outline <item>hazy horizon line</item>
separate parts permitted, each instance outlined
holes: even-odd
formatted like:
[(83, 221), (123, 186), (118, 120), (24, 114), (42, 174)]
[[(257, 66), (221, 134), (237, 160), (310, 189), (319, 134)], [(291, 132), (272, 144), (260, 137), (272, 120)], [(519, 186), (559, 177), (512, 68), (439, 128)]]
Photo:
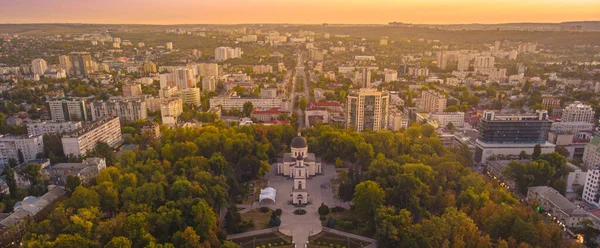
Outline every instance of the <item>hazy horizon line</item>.
[(600, 19), (596, 20), (575, 20), (555, 22), (510, 22), (488, 23), (472, 22), (474, 23), (419, 23), (401, 22), (393, 21), (386, 23), (330, 23), (326, 22), (316, 23), (288, 23), (282, 22), (278, 23), (276, 22), (268, 23), (270, 22), (260, 23), (261, 22), (253, 23), (172, 23), (168, 24), (150, 23), (102, 23), (80, 22), (12, 22), (0, 23), (0, 25), (25, 25), (48, 24), (74, 24), (97, 25), (146, 25), (163, 26), (186, 25), (231, 25), (229, 26), (238, 25), (325, 25), (323, 24), (332, 25), (389, 25), (389, 23), (394, 22), (412, 25), (495, 25), (518, 24), (558, 24), (574, 22), (600, 22)]

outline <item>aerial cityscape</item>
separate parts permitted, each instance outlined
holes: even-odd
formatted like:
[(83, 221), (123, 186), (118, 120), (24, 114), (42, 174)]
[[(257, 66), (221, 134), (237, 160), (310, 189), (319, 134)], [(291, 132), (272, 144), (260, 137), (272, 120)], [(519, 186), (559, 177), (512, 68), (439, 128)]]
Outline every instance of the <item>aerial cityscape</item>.
[[(574, 3), (534, 0), (527, 4), (511, 0), (487, 3), (471, 1), (383, 1), (348, 3), (336, 1), (258, 1), (252, 4), (235, 0), (219, 2), (176, 0), (168, 9), (165, 2), (107, 1), (100, 6), (94, 2), (24, 0), (2, 3), (0, 19), (0, 247), (219, 248), (506, 247), (599, 247), (600, 231), (600, 20), (600, 2), (584, 0)], [(447, 10), (464, 16), (441, 13)]]

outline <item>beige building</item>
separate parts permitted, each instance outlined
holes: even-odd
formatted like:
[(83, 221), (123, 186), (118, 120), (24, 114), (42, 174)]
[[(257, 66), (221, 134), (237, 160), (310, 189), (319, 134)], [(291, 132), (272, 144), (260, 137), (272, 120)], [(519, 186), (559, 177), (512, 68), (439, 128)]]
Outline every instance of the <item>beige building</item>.
[(113, 147), (119, 145), (122, 141), (121, 129), (118, 116), (113, 118), (99, 121), (80, 129), (66, 135), (61, 138), (65, 155), (83, 156), (88, 152), (95, 148), (98, 142), (104, 142)]
[(559, 109), (560, 107), (560, 98), (559, 98), (555, 96), (548, 95), (544, 95), (543, 97), (542, 95), (542, 107), (547, 110), (555, 109)]
[(175, 95), (181, 98), (183, 104), (190, 104), (196, 106), (200, 106), (201, 100), (201, 96), (200, 89), (198, 88), (188, 88), (186, 89), (182, 89), (175, 91)]
[(90, 104), (90, 110), (92, 118), (94, 121), (103, 119), (111, 117), (118, 117), (124, 122), (130, 122), (142, 119), (147, 119), (147, 108), (146, 103), (144, 99), (134, 98), (114, 98), (107, 101), (97, 101)]
[(133, 83), (125, 83), (127, 84), (123, 84), (122, 89), (124, 98), (125, 97), (135, 97), (140, 96), (142, 95), (142, 91), (141, 84)]
[(156, 139), (161, 137), (160, 127), (157, 123), (149, 121), (148, 122), (144, 124), (141, 128), (141, 134), (144, 135), (145, 135), (151, 138)]
[(47, 64), (45, 60), (43, 59), (34, 59), (32, 62), (32, 70), (33, 74), (37, 74), (38, 75), (43, 76), (47, 69)]
[(446, 108), (447, 101), (446, 96), (438, 92), (431, 90), (427, 90), (429, 91), (424, 91), (422, 92), (421, 103), (423, 109), (431, 113), (444, 112)]
[(169, 98), (167, 99), (161, 99), (160, 104), (161, 117), (163, 124), (168, 125), (172, 125), (176, 124), (178, 116), (183, 112), (182, 104), (182, 100), (178, 98)]
[(202, 92), (209, 92), (214, 91), (216, 90), (216, 86), (217, 80), (215, 76), (207, 76), (202, 79)]
[(347, 129), (354, 127), (359, 132), (363, 130), (368, 129), (375, 131), (387, 129), (388, 125), (389, 109), (389, 92), (382, 92), (375, 89), (362, 88), (358, 91), (353, 92), (347, 97), (346, 126)]
[(154, 73), (158, 72), (157, 71), (157, 65), (155, 63), (151, 62), (147, 62), (143, 64), (143, 69), (145, 74)]

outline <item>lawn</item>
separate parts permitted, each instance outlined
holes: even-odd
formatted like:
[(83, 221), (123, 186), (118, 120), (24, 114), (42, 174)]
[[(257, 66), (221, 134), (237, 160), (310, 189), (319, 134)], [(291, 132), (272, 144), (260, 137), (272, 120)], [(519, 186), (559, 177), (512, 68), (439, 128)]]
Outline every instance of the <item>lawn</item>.
[(330, 208), (330, 212), (327, 216), (327, 218), (324, 222), (323, 220), (321, 225), (326, 226), (326, 222), (331, 216), (335, 222), (335, 224), (332, 228), (342, 231), (359, 235), (368, 237), (371, 236), (367, 231), (367, 227), (364, 221), (360, 220), (357, 216), (357, 214), (350, 210), (345, 209), (344, 211), (339, 212), (341, 211), (333, 212)]
[(368, 245), (369, 243), (362, 241), (354, 239), (324, 231), (310, 238), (310, 245), (307, 247), (312, 247), (316, 248), (320, 247), (339, 248), (360, 248)]
[(270, 228), (268, 224), (272, 213), (271, 209), (265, 213), (261, 213), (260, 208), (258, 208), (245, 213), (241, 214), (242, 221), (248, 221), (252, 220), (254, 224), (254, 227), (247, 229), (246, 232), (248, 231), (259, 230), (263, 229)]
[(253, 248), (257, 247), (264, 248), (274, 247), (287, 248), (294, 248), (290, 244), (291, 238), (285, 235), (278, 231), (269, 233), (263, 234), (237, 239), (232, 241), (238, 244), (243, 248)]

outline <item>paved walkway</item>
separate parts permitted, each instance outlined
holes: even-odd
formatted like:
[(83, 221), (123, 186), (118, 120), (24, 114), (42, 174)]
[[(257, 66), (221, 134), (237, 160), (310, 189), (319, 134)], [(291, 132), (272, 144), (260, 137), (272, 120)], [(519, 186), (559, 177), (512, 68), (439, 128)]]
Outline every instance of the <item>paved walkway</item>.
[[(264, 176), (268, 179), (269, 185), (277, 190), (276, 197), (276, 201), (274, 204), (264, 205), (276, 210), (278, 208), (282, 209), (281, 224), (278, 230), (284, 234), (292, 236), (292, 241), (299, 247), (303, 247), (308, 241), (308, 237), (314, 234), (319, 233), (322, 229), (321, 221), (319, 219), (318, 208), (322, 202), (330, 207), (339, 206), (349, 208), (348, 204), (340, 201), (334, 198), (333, 191), (331, 187), (331, 179), (337, 176), (333, 165), (323, 164), (323, 175), (319, 175), (307, 180), (307, 188), (309, 196), (309, 200), (313, 203), (303, 207), (296, 207), (291, 204), (292, 180), (286, 177), (280, 175), (276, 175), (276, 166), (271, 166), (272, 170)], [(297, 209), (303, 209), (308, 212), (304, 215), (296, 215), (292, 212)]]
[(350, 233), (345, 232), (338, 230), (325, 227), (323, 227), (323, 231), (325, 231), (339, 235), (362, 241), (372, 243), (368, 246), (365, 246), (369, 248), (372, 247), (377, 247), (377, 241), (374, 239), (358, 235)]
[(272, 227), (274, 228), (270, 228), (252, 231), (240, 233), (238, 234), (233, 234), (227, 235), (226, 239), (229, 240), (237, 239), (242, 238), (253, 236), (270, 233), (278, 231), (278, 227)]
[[(237, 204), (236, 207), (238, 208), (239, 211), (237, 212), (240, 214), (246, 213), (256, 208), (254, 205), (255, 204), (250, 205), (242, 204)], [(241, 210), (239, 210), (240, 208), (244, 208)]]

